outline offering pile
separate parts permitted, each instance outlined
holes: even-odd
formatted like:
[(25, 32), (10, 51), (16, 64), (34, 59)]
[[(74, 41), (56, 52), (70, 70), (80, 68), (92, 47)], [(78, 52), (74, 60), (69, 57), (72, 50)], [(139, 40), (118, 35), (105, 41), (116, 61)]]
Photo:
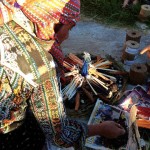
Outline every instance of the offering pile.
[(119, 66), (114, 60), (112, 61), (108, 59), (104, 58), (102, 58), (99, 56), (93, 56), (86, 52), (83, 53), (85, 54), (76, 55), (71, 53), (66, 56), (64, 63), (64, 73), (65, 71), (64, 77), (61, 81), (62, 87), (62, 95), (65, 102), (66, 107), (71, 109), (75, 112), (79, 114), (83, 111), (87, 110), (91, 107), (93, 107), (95, 103), (97, 98), (99, 98), (105, 102), (106, 103), (112, 104), (119, 99), (125, 84), (127, 80), (126, 76), (127, 74), (123, 69), (121, 70)]

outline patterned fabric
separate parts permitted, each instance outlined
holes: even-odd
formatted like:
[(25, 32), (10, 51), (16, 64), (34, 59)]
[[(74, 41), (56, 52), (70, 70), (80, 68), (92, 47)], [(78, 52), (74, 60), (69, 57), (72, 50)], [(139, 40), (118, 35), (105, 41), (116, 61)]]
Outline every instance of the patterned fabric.
[(34, 23), (36, 31), (36, 35), (40, 38), (43, 39), (48, 40), (54, 37), (54, 24), (56, 24), (60, 22), (64, 24), (72, 23), (74, 24), (79, 18), (79, 13), (80, 13), (79, 9), (80, 5), (79, 0), (56, 0), (26, 0), (20, 7), (20, 8), (25, 15)]
[[(33, 87), (37, 87), (39, 85), (37, 84), (42, 84), (45, 80), (56, 75), (53, 61), (51, 61), (52, 59), (51, 55), (48, 53), (44, 53), (43, 49), (39, 46), (38, 42), (34, 40), (35, 39), (31, 36), (22, 28), (13, 21), (11, 21), (0, 28), (0, 34), (1, 42), (0, 40), (1, 50), (1, 79), (2, 83), (5, 83), (5, 87), (3, 84), (1, 85), (3, 90), (2, 92), (4, 93), (1, 98), (5, 100), (9, 97), (10, 97), (10, 105), (12, 105), (11, 98), (15, 98), (17, 103), (13, 103), (13, 108), (10, 107), (13, 111), (16, 109), (23, 103), (22, 110), (26, 111), (25, 110), (24, 102), (29, 98), (33, 89)], [(1, 105), (6, 107), (9, 105), (4, 100), (4, 104)], [(10, 112), (6, 109), (3, 109), (7, 112)], [(4, 123), (4, 127), (8, 125)], [(6, 114), (4, 116), (7, 118)], [(15, 106), (18, 104), (19, 106)], [(27, 92), (27, 95), (23, 95), (26, 94)], [(16, 116), (18, 116), (17, 113)], [(12, 70), (14, 71), (9, 71)], [(22, 87), (23, 84), (23, 89)], [(22, 118), (25, 116), (21, 117)]]
[(14, 13), (14, 9), (16, 8), (20, 9), (29, 20), (33, 23), (34, 27), (34, 31), (37, 37), (44, 40), (56, 40), (52, 49), (49, 49), (50, 53), (56, 58), (61, 65), (63, 62), (63, 58), (64, 58), (63, 54), (58, 45), (56, 35), (54, 31), (54, 26), (59, 23), (66, 24), (71, 24), (74, 26), (79, 19), (80, 9), (80, 0), (3, 0), (4, 4), (9, 8), (12, 14)]
[(2, 2), (0, 2), (0, 9), (1, 7), (0, 12), (0, 25), (4, 25), (2, 24), (9, 22), (11, 19), (12, 21), (12, 10), (7, 8), (5, 5), (4, 6)]
[(7, 133), (13, 130), (22, 124), (22, 121), (25, 116), (26, 109), (27, 105), (26, 101), (29, 99), (31, 109), (39, 123), (45, 134), (50, 143), (54, 143), (58, 145), (67, 147), (76, 145), (75, 143), (78, 141), (84, 142), (86, 134), (86, 125), (73, 121), (67, 120), (65, 115), (61, 97), (59, 91), (54, 62), (51, 55), (46, 51), (43, 50), (43, 49), (37, 40), (14, 21), (11, 21), (1, 27), (0, 28), (0, 40), (1, 54), (0, 77), (0, 114), (0, 131), (3, 133)]

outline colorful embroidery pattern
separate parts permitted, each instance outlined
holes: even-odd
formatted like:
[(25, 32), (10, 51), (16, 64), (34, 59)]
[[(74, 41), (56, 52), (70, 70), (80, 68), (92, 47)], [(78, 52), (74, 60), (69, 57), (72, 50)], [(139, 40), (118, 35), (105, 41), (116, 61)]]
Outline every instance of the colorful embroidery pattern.
[[(60, 65), (62, 65), (64, 57), (62, 51), (60, 50), (60, 46), (57, 42), (57, 36), (54, 31), (54, 26), (59, 23), (64, 24), (71, 24), (73, 27), (79, 19), (80, 9), (80, 0), (3, 0), (4, 5), (1, 6), (1, 8), (5, 14), (4, 16), (0, 11), (0, 14), (2, 17), (1, 21), (0, 19), (1, 24), (6, 23), (11, 20), (17, 21), (18, 17), (21, 20), (17, 23), (20, 25), (21, 24), (25, 26), (27, 31), (37, 36), (37, 38), (48, 41), (55, 41), (52, 48), (49, 48), (48, 51), (55, 57), (59, 64)], [(24, 17), (22, 15), (23, 13)]]
[(54, 24), (60, 23), (65, 24), (71, 23), (74, 24), (79, 20), (80, 8), (80, 0), (24, 0), (23, 2), (19, 0), (3, 0), (4, 4), (11, 10), (14, 10), (14, 7), (19, 8), (25, 15), (28, 19), (34, 23), (35, 28), (37, 37), (38, 37), (41, 39), (49, 40), (53, 38), (54, 38)]
[(14, 72), (9, 70), (10, 69), (0, 66), (0, 79), (1, 83), (0, 88), (0, 132), (5, 133), (9, 132), (15, 129), (22, 124), (20, 123), (22, 122), (18, 122), (23, 120), (25, 116), (24, 117), (27, 105), (26, 102), (26, 101), (29, 97), (31, 93), (32, 89), (32, 88), (21, 76)]
[(0, 90), (0, 129), (1, 132), (6, 133), (11, 131), (20, 126), (25, 115), (27, 105), (26, 100), (30, 99), (31, 108), (36, 118), (40, 124), (48, 140), (53, 143), (63, 146), (68, 147), (74, 145), (81, 138), (82, 143), (85, 139), (86, 132), (86, 125), (81, 124), (70, 120), (66, 120), (63, 106), (61, 98), (59, 92), (54, 63), (52, 58), (50, 54), (43, 50), (39, 43), (30, 35), (26, 31), (13, 21), (11, 21), (0, 28), (0, 44), (4, 47), (1, 51), (1, 56), (0, 79), (1, 79)]
[[(53, 38), (54, 36), (54, 24), (56, 24), (60, 22), (63, 24), (73, 23), (74, 22), (78, 20), (79, 15), (80, 11), (79, 12), (80, 5), (79, 1), (69, 0), (43, 0), (32, 0), (29, 4), (28, 0), (20, 7), (20, 8), (25, 15), (35, 24), (36, 28), (36, 35), (42, 39), (48, 40)], [(79, 3), (76, 3), (77, 2)]]

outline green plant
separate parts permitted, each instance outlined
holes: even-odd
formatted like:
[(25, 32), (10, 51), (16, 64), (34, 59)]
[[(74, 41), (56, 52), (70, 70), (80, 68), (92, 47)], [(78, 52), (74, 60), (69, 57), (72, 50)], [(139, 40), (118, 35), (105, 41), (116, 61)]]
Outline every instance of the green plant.
[[(133, 26), (138, 19), (138, 16), (141, 8), (141, 4), (139, 3), (135, 5), (131, 5), (126, 8), (122, 8), (122, 5), (123, 1), (117, 0), (81, 0), (81, 13), (87, 15), (85, 16), (91, 17), (99, 21), (103, 21), (104, 23), (108, 23), (120, 25), (129, 26)], [(146, 23), (150, 24), (150, 22), (148, 22)]]

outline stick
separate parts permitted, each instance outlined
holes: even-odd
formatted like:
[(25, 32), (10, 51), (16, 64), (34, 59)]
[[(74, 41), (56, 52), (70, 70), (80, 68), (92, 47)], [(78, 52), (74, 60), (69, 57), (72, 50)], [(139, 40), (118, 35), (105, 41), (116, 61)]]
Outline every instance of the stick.
[(80, 106), (80, 93), (78, 91), (75, 98), (75, 111), (79, 111), (78, 110)]
[(82, 69), (83, 63), (83, 61), (75, 55), (71, 53), (67, 56), (70, 58), (70, 59), (78, 64), (79, 64), (79, 65)]
[(93, 104), (95, 101), (91, 93), (83, 87), (82, 88), (82, 89), (85, 94)]

